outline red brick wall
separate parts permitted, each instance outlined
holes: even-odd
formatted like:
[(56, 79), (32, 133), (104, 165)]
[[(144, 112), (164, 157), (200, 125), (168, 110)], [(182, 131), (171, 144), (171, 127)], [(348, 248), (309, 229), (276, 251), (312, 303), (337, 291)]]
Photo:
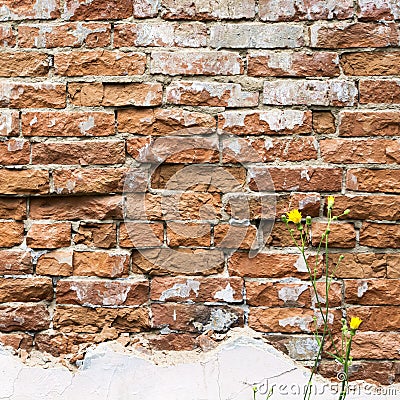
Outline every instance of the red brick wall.
[[(312, 296), (305, 271), (281, 221), (271, 227), (265, 219), (278, 217), (292, 206), (318, 219), (313, 231), (316, 241), (324, 225), (324, 205), (328, 195), (336, 196), (335, 211), (351, 210), (349, 216), (332, 227), (332, 263), (342, 253), (346, 255), (332, 287), (332, 315), (337, 328), (344, 309), (365, 319), (354, 345), (356, 377), (390, 383), (397, 379), (399, 353), (400, 203), (400, 52), (400, 6), (389, 0), (298, 1), (240, 0), (203, 1), (199, 0), (78, 0), (26, 0), (4, 1), (0, 10), (0, 158), (2, 166), (0, 170), (0, 341), (19, 350), (33, 348), (75, 361), (83, 355), (86, 345), (114, 339), (158, 349), (211, 348), (231, 327), (247, 325), (260, 332), (277, 347), (303, 361), (312, 354)], [(332, 374), (332, 365), (328, 360), (323, 373)]]

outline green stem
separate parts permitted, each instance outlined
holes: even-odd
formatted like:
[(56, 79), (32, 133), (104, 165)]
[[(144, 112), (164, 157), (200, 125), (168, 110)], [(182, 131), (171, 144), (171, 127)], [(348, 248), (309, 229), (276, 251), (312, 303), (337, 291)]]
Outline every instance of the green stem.
[(346, 398), (347, 394), (348, 374), (349, 363), (352, 340), (355, 333), (355, 332), (351, 331), (349, 341), (347, 345), (346, 354), (344, 365), (344, 374), (342, 382), (341, 392), (340, 395), (339, 400), (343, 400)]

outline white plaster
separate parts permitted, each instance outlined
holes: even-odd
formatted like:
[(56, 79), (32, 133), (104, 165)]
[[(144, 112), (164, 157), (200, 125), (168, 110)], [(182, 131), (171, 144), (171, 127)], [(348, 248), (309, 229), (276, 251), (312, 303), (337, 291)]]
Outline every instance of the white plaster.
[(358, 286), (357, 295), (358, 297), (362, 297), (366, 292), (368, 289), (368, 285), (367, 281), (361, 281), (363, 282), (359, 282)]
[(15, 139), (10, 141), (9, 142), (7, 147), (8, 149), (8, 151), (12, 152), (20, 150), (22, 150), (24, 146), (25, 142), (23, 139)]
[(278, 297), (286, 303), (290, 302), (294, 302), (297, 301), (300, 295), (310, 287), (304, 283), (303, 285), (301, 285), (282, 287), (278, 292)]
[(311, 322), (313, 322), (313, 317), (309, 315), (304, 315), (306, 316), (299, 316), (289, 317), (282, 319), (279, 320), (279, 325), (283, 327), (289, 326), (294, 327), (298, 327), (304, 332), (308, 332), (310, 331), (309, 327), (310, 327)]
[(82, 135), (88, 135), (88, 131), (94, 127), (95, 125), (94, 117), (93, 116), (89, 116), (87, 121), (83, 121), (79, 123), (79, 128)]
[(227, 302), (233, 302), (235, 301), (234, 296), (235, 292), (233, 288), (231, 287), (230, 283), (228, 283), (225, 288), (220, 290), (215, 293), (214, 298), (214, 299), (218, 299)]
[(303, 256), (301, 255), (300, 254), (294, 265), (298, 272), (308, 272), (307, 264), (306, 263)]
[(171, 288), (164, 291), (162, 293), (159, 299), (160, 301), (164, 301), (172, 297), (180, 297), (185, 299), (186, 298), (190, 297), (191, 290), (192, 291), (193, 291), (197, 298), (200, 285), (199, 281), (188, 279), (185, 283), (181, 284), (177, 283)]

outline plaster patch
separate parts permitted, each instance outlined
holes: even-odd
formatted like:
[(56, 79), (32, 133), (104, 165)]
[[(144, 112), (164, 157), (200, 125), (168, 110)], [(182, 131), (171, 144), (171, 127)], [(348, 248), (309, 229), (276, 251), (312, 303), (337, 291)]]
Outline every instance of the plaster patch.
[(233, 288), (231, 286), (229, 282), (226, 287), (216, 292), (214, 296), (214, 299), (218, 299), (227, 302), (233, 302), (235, 301), (234, 296), (235, 292)]
[(193, 291), (197, 298), (200, 285), (199, 281), (188, 279), (185, 283), (181, 284), (177, 283), (171, 288), (164, 291), (162, 293), (159, 299), (160, 301), (164, 301), (172, 297), (177, 297), (186, 298), (190, 297), (191, 290), (192, 291)]
[(357, 295), (359, 298), (363, 296), (366, 292), (368, 289), (368, 285), (367, 281), (363, 281), (358, 283)]

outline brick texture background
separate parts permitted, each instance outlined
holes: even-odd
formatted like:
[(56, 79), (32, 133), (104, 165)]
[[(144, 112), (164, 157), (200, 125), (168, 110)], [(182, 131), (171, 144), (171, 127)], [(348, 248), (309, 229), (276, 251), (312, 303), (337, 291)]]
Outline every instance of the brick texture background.
[[(83, 356), (88, 345), (114, 339), (125, 344), (167, 350), (211, 349), (233, 327), (247, 325), (263, 334), (268, 341), (294, 358), (306, 362), (315, 350), (311, 333), (314, 301), (306, 273), (282, 223), (277, 221), (268, 235), (263, 201), (276, 190), (276, 217), (294, 206), (317, 219), (314, 240), (323, 229), (326, 196), (335, 195), (337, 212), (350, 208), (352, 213), (332, 227), (330, 263), (345, 255), (331, 289), (334, 332), (339, 328), (342, 309), (365, 320), (354, 344), (353, 378), (368, 378), (384, 384), (400, 381), (400, 166), (400, 6), (396, 0), (287, 1), (253, 0), (3, 0), (0, 9), (0, 248), (0, 342), (25, 355), (33, 348), (73, 363)], [(321, 369), (326, 376), (335, 375), (335, 364), (327, 358)], [(266, 244), (255, 257), (249, 257), (250, 249)], [(174, 179), (182, 169), (185, 181)]]

